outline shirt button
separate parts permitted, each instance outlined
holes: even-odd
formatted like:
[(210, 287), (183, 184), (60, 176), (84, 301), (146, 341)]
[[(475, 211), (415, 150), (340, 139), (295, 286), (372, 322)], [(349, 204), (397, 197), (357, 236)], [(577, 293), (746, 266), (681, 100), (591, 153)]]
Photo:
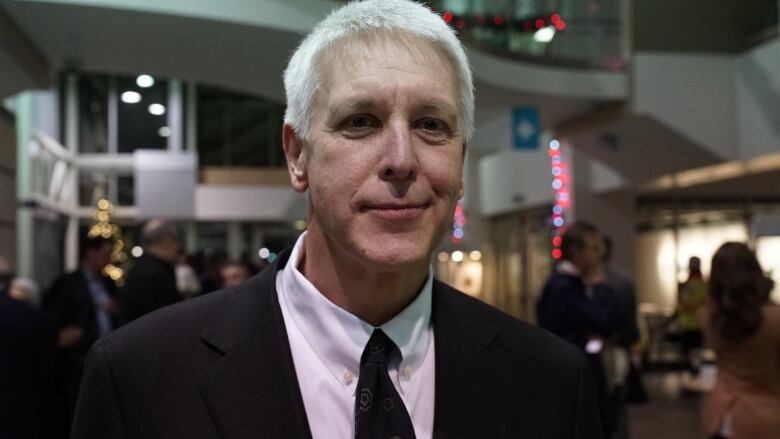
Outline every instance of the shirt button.
[(346, 371), (343, 376), (345, 384), (348, 385), (349, 385), (352, 383), (353, 379), (354, 378), (352, 373), (348, 371)]
[(410, 379), (412, 372), (412, 368), (409, 366), (408, 366), (404, 368), (402, 372), (402, 376), (406, 379)]

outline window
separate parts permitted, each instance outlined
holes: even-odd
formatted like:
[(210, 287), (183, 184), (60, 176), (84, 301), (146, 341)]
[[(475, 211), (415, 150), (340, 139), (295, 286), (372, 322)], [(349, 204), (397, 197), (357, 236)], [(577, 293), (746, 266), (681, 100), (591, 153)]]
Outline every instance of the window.
[(199, 162), (201, 166), (284, 166), (285, 162), (281, 142), (281, 129), (284, 113), (284, 105), (257, 97), (226, 91), (218, 88), (201, 86), (197, 92), (197, 130)]
[(144, 87), (139, 86), (136, 77), (120, 77), (116, 78), (118, 98), (118, 153), (129, 153), (139, 149), (165, 149), (167, 145), (167, 138), (170, 134), (170, 130), (167, 125), (168, 81), (157, 79), (152, 79), (152, 84)]
[[(79, 153), (108, 153), (108, 108), (109, 80), (107, 75), (79, 75), (78, 80), (79, 130)], [(68, 75), (63, 75), (64, 80)]]

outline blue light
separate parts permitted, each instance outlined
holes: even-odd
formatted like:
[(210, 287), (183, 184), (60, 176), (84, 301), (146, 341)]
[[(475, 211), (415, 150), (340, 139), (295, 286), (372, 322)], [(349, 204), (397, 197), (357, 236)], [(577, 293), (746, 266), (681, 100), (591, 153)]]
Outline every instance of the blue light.
[(559, 215), (563, 213), (563, 208), (559, 205), (555, 205), (552, 210), (553, 213), (557, 215)]
[(556, 226), (554, 227), (561, 227), (564, 223), (564, 221), (562, 217), (557, 217), (553, 220), (553, 224)]
[(554, 150), (558, 150), (560, 148), (560, 144), (558, 140), (554, 139), (550, 141), (549, 144), (550, 149)]
[(552, 188), (556, 190), (560, 189), (562, 186), (562, 184), (561, 180), (557, 179), (554, 179), (552, 183)]
[(553, 176), (559, 176), (562, 172), (561, 168), (557, 166), (556, 166), (552, 168), (551, 172)]
[(464, 233), (462, 229), (459, 228), (454, 230), (453, 235), (455, 238), (460, 239), (463, 237)]

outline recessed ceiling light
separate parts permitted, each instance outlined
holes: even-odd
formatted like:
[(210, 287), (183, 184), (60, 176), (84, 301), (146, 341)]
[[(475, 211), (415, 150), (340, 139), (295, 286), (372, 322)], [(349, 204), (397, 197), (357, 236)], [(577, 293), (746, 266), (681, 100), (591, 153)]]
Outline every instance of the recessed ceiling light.
[(164, 115), (166, 111), (166, 109), (164, 105), (157, 103), (153, 103), (148, 106), (148, 111), (153, 115)]
[(154, 78), (149, 75), (145, 74), (143, 74), (138, 76), (136, 80), (136, 84), (140, 87), (145, 88), (151, 87), (155, 82)]
[(141, 96), (138, 92), (132, 91), (126, 91), (121, 94), (121, 98), (122, 102), (126, 103), (131, 104), (137, 103), (141, 101)]

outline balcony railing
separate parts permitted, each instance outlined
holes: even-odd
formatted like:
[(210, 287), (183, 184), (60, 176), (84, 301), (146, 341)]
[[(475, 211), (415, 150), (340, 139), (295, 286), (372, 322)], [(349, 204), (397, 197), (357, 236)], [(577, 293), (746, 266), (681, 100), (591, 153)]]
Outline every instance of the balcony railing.
[(457, 31), (468, 46), (500, 56), (525, 61), (577, 68), (603, 69), (613, 71), (623, 70), (627, 62), (628, 52), (628, 39), (625, 31), (626, 3), (619, 0), (510, 0), (506, 1), (486, 0), (440, 0), (432, 2), (432, 6)]

